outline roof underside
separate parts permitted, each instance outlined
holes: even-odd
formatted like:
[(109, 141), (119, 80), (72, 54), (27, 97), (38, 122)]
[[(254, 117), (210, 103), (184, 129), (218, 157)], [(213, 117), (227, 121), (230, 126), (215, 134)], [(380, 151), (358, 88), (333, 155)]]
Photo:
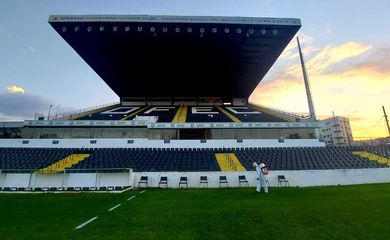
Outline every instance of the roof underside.
[(265, 75), (289, 42), (301, 26), (300, 19), (221, 17), (145, 16), (116, 16), (50, 16), (49, 22), (52, 26), (63, 38), (95, 71), (112, 89), (120, 98), (129, 97), (222, 97), (225, 101), (234, 98), (247, 98)]

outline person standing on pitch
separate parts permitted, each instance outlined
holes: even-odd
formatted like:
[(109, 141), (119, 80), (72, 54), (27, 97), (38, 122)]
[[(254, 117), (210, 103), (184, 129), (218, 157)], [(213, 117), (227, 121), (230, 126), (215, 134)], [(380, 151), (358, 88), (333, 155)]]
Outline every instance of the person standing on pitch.
[(260, 192), (262, 185), (264, 188), (264, 192), (267, 193), (268, 193), (268, 188), (267, 183), (265, 178), (265, 174), (268, 174), (268, 170), (265, 165), (264, 163), (257, 164), (257, 162), (254, 162), (253, 165), (255, 168), (258, 176), (257, 179), (257, 185), (256, 192)]

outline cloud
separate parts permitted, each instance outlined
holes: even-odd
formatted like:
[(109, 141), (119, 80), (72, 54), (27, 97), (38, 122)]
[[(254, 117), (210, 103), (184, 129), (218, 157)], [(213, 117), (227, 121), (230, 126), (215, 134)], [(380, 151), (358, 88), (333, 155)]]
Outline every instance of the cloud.
[[(386, 60), (390, 58), (390, 45), (386, 46), (374, 47), (369, 44), (364, 44), (354, 41), (350, 41), (339, 45), (327, 45), (305, 61), (311, 83), (311, 88), (317, 115), (323, 118), (331, 115), (333, 110), (336, 115), (349, 117), (354, 137), (361, 138), (386, 137), (387, 133), (383, 123), (372, 127), (382, 116), (381, 106), (388, 103), (388, 95), (390, 91), (390, 62)], [(254, 91), (250, 97), (250, 102), (295, 112), (308, 112), (307, 102), (301, 67), (298, 59), (279, 70), (275, 65), (274, 67), (279, 74), (271, 74), (268, 81), (262, 82)], [(390, 110), (390, 105), (384, 106)]]
[(8, 93), (20, 93), (24, 94), (25, 92), (25, 91), (22, 87), (18, 87), (18, 86), (13, 85), (8, 87), (7, 88)]
[[(313, 40), (312, 36), (300, 33), (296, 35), (299, 37), (300, 45), (301, 45), (304, 56), (310, 55), (312, 53), (319, 50), (318, 48), (314, 47), (314, 45), (312, 45)], [(284, 50), (279, 58), (283, 60), (287, 60), (297, 58), (299, 57), (298, 47), (296, 37), (294, 37), (287, 46)]]
[(41, 96), (36, 95), (28, 93), (22, 94), (4, 93), (0, 93), (0, 112), (3, 116), (7, 116), (19, 118), (26, 118), (33, 119), (35, 114), (36, 113), (40, 113), (47, 112), (51, 102), (47, 99)]
[(366, 52), (372, 48), (372, 45), (365, 45), (355, 41), (352, 41), (345, 43), (338, 46), (334, 46), (328, 45), (307, 62), (307, 66), (308, 70), (312, 73), (320, 73), (325, 70), (329, 67), (344, 60), (354, 57), (358, 56)]
[(367, 54), (363, 54), (351, 60), (354, 61), (346, 61), (342, 63), (332, 66), (327, 69), (325, 73), (328, 74), (340, 74), (348, 72), (352, 69), (360, 69), (371, 68), (378, 72), (386, 73), (390, 73), (390, 62), (387, 60), (390, 59), (390, 48), (384, 47), (379, 47), (375, 49)]
[(325, 28), (325, 33), (330, 34), (333, 32), (333, 31), (330, 25), (327, 24)]
[(37, 52), (37, 49), (36, 49), (31, 46), (26, 47), (30, 50), (29, 51), (33, 52)]
[(49, 110), (50, 105), (53, 105), (50, 116), (53, 116), (57, 114), (75, 111), (75, 108), (66, 107), (59, 105), (54, 105), (53, 101), (41, 96), (29, 93), (22, 94), (8, 93), (0, 93), (0, 121), (17, 121), (29, 119), (34, 119), (35, 114), (40, 114), (47, 115)]
[(10, 38), (11, 36), (11, 35), (8, 29), (2, 26), (0, 26), (0, 35), (7, 36), (5, 37)]

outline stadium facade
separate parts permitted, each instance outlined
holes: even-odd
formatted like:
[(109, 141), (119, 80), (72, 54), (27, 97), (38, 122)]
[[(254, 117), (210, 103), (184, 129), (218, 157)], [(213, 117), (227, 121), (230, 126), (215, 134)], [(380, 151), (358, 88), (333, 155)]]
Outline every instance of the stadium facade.
[[(328, 148), (320, 137), (322, 123), (291, 113), (248, 103), (249, 96), (302, 25), (299, 19), (279, 18), (166, 16), (132, 16), (110, 15), (62, 16), (49, 16), (49, 23), (54, 29), (107, 84), (120, 97), (120, 102), (88, 110), (10, 124), (3, 123), (4, 135), (9, 137), (0, 141), (0, 187), (7, 190), (28, 189), (64, 190), (101, 189), (139, 186), (140, 180), (147, 178), (147, 186), (160, 186), (162, 176), (170, 180), (165, 186), (180, 187), (179, 178), (185, 177), (189, 187), (200, 187), (199, 178), (207, 177), (209, 187), (218, 187), (222, 176), (227, 177), (229, 186), (240, 186), (239, 176), (246, 176), (250, 185), (254, 185), (256, 177), (252, 169), (252, 161), (264, 161), (272, 169), (269, 178), (271, 185), (278, 185), (278, 175), (287, 175), (291, 185), (305, 186), (387, 181), (384, 173), (389, 171), (389, 158), (381, 149)], [(306, 182), (310, 177), (321, 178), (316, 181)], [(11, 138), (19, 135), (22, 139)]]

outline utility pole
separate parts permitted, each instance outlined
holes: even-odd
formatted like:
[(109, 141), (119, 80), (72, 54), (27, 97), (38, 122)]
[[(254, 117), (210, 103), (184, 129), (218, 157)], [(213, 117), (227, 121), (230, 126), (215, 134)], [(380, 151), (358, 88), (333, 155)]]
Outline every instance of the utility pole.
[(384, 106), (382, 106), (383, 111), (385, 119), (387, 125), (387, 129), (390, 137), (390, 129), (389, 125), (388, 116), (387, 117), (386, 112)]
[(305, 86), (306, 90), (307, 98), (309, 109), (310, 119), (314, 121), (316, 121), (316, 116), (311, 92), (310, 88), (309, 81), (307, 74), (303, 57), (303, 53), (302, 53), (300, 45), (299, 39), (297, 36), (297, 40), (300, 57), (301, 64), (304, 81)]

